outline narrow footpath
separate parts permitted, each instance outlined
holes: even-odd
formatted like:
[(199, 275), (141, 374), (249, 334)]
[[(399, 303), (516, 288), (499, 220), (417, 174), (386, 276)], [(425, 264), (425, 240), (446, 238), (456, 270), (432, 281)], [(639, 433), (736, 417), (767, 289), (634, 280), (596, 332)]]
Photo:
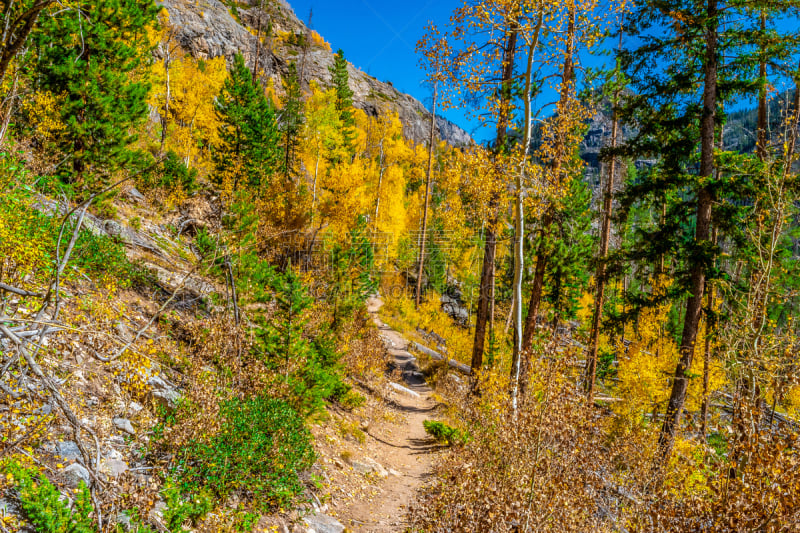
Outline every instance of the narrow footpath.
[(408, 526), (407, 516), (409, 505), (414, 502), (418, 492), (426, 482), (431, 474), (433, 462), (440, 447), (424, 430), (423, 421), (435, 418), (436, 402), (431, 398), (432, 392), (425, 382), (416, 363), (416, 359), (408, 350), (409, 342), (399, 333), (388, 326), (379, 318), (378, 313), (383, 303), (380, 299), (370, 298), (367, 303), (369, 311), (394, 362), (395, 367), (401, 370), (404, 382), (393, 385), (392, 408), (402, 415), (404, 422), (390, 430), (384, 428), (369, 432), (370, 446), (381, 463), (389, 470), (390, 474), (379, 486), (380, 492), (372, 501), (353, 505), (348, 511), (350, 522), (349, 530), (361, 533), (404, 532)]

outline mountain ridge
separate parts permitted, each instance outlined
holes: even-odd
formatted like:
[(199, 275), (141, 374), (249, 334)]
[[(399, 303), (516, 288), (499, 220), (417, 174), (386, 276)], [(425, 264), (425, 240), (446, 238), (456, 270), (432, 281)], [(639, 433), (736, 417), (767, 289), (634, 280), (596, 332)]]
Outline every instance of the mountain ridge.
[[(239, 5), (230, 6), (218, 0), (161, 0), (160, 5), (166, 9), (178, 43), (195, 57), (206, 59), (223, 56), (230, 60), (240, 51), (250, 66), (257, 64), (264, 75), (279, 92), (292, 61), (304, 61), (304, 67), (299, 66), (304, 72), (303, 86), (307, 90), (312, 80), (326, 88), (332, 85), (331, 75), (328, 69), (333, 63), (334, 54), (329, 46), (307, 38), (313, 33), (296, 15), (290, 4), (284, 0), (265, 0), (262, 5), (243, 7)], [(426, 143), (430, 134), (430, 113), (419, 100), (398, 90), (389, 82), (380, 81), (348, 63), (350, 86), (354, 93), (354, 106), (373, 117), (387, 110), (398, 112), (406, 137), (417, 143)], [(456, 146), (472, 144), (473, 140), (466, 131), (444, 118), (437, 115), (438, 138)], [(271, 37), (263, 39), (269, 27)], [(255, 35), (262, 35), (261, 44)]]

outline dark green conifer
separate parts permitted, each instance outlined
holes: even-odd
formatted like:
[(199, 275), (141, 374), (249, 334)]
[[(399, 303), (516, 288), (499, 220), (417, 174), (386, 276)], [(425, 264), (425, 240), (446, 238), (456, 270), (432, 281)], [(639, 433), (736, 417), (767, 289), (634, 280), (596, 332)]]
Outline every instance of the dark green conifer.
[(277, 124), (273, 107), (258, 83), (253, 81), (251, 71), (246, 67), (243, 55), (237, 54), (227, 79), (215, 104), (216, 112), (221, 123), (219, 129), (220, 145), (215, 148), (214, 155), (216, 180), (219, 184), (227, 174), (232, 177), (234, 192), (243, 182), (252, 187), (259, 187), (266, 184), (266, 179), (275, 172), (279, 157)]
[(280, 114), (280, 131), (282, 136), (283, 158), (281, 165), (281, 171), (287, 181), (291, 180), (298, 174), (298, 153), (300, 148), (302, 129), (305, 119), (303, 112), (303, 97), (296, 65), (293, 61), (289, 67), (288, 75), (284, 81), (285, 87), (285, 93), (282, 99), (282, 108)]
[(66, 159), (55, 171), (64, 180), (90, 190), (100, 189), (109, 174), (140, 159), (130, 145), (136, 138), (132, 131), (146, 120), (148, 114), (147, 97), (150, 86), (147, 77), (148, 66), (152, 58), (150, 46), (140, 44), (146, 41), (146, 31), (157, 24), (158, 9), (153, 0), (112, 0), (90, 1), (82, 0), (54, 16), (44, 18), (34, 40), (38, 54), (38, 63), (33, 81), (37, 88), (63, 97), (58, 109), (64, 128), (49, 147)]
[(334, 58), (334, 63), (329, 69), (332, 76), (332, 81), (336, 91), (336, 108), (340, 115), (340, 119), (343, 126), (343, 146), (352, 155), (354, 151), (355, 127), (355, 119), (353, 111), (353, 92), (349, 85), (348, 61), (345, 58), (343, 50), (339, 49)]
[(554, 331), (561, 320), (574, 318), (579, 306), (579, 301), (588, 283), (588, 265), (594, 243), (594, 239), (590, 233), (592, 219), (590, 210), (591, 194), (585, 182), (579, 179), (573, 179), (570, 184), (570, 189), (556, 212), (545, 246), (548, 255), (547, 274), (545, 280), (545, 300), (552, 306)]
[(680, 356), (659, 440), (660, 454), (664, 460), (669, 458), (680, 423), (689, 383), (707, 282), (718, 275), (714, 268), (722, 251), (712, 240), (712, 225), (726, 238), (736, 240), (744, 223), (745, 210), (738, 209), (756, 194), (754, 187), (758, 181), (734, 154), (719, 155), (718, 138), (725, 118), (723, 109), (729, 108), (743, 95), (757, 96), (764, 82), (758, 73), (765, 34), (759, 17), (753, 15), (761, 9), (773, 12), (787, 10), (794, 1), (776, 3), (765, 0), (746, 6), (732, 0), (706, 0), (700, 4), (683, 0), (649, 0), (637, 5), (629, 19), (626, 33), (636, 35), (638, 48), (621, 53), (623, 69), (632, 83), (632, 93), (620, 110), (621, 118), (638, 132), (620, 152), (637, 160), (647, 159), (657, 162), (653, 167), (642, 172), (621, 198), (624, 215), (637, 205), (661, 214), (664, 201), (669, 201), (665, 216), (656, 217), (657, 222), (635, 228), (635, 237), (623, 254), (625, 261), (658, 264), (665, 255), (674, 267), (671, 296), (687, 299), (680, 334)]

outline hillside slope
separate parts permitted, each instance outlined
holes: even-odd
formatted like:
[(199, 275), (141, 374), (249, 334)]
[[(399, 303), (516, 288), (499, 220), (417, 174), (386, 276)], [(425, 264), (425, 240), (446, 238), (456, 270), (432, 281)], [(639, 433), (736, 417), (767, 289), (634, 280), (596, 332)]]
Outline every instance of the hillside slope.
[[(196, 57), (209, 58), (224, 56), (229, 60), (239, 51), (244, 55), (248, 65), (253, 66), (257, 55), (259, 68), (277, 90), (281, 91), (283, 79), (292, 61), (297, 61), (299, 69), (305, 72), (303, 83), (306, 88), (312, 80), (324, 87), (331, 87), (331, 75), (328, 69), (333, 63), (334, 54), (329, 46), (314, 42), (302, 47), (302, 42), (310, 32), (304, 23), (300, 21), (289, 4), (282, 0), (266, 0), (263, 11), (260, 7), (238, 7), (234, 10), (218, 0), (162, 0), (161, 4), (168, 12), (178, 42)], [(354, 106), (375, 117), (382, 110), (398, 111), (407, 138), (419, 143), (426, 142), (429, 135), (430, 114), (421, 102), (393, 87), (391, 83), (381, 82), (349, 64), (350, 86), (354, 93)], [(439, 138), (455, 146), (472, 143), (471, 135), (444, 118), (437, 117)], [(267, 27), (271, 28), (271, 37), (264, 37)], [(257, 42), (256, 33), (262, 35), (262, 45)]]

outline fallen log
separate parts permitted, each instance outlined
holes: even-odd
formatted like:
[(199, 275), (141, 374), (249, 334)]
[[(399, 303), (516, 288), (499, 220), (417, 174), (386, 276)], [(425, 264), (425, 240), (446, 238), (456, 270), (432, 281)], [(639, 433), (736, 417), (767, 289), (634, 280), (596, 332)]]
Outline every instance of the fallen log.
[(4, 283), (0, 283), (0, 290), (12, 293), (20, 296), (27, 297), (29, 296), (42, 298), (43, 294), (30, 292)]
[(446, 361), (450, 367), (466, 375), (472, 375), (472, 369), (468, 366), (457, 361), (446, 357), (433, 350), (422, 345), (416, 342), (412, 342), (411, 345), (414, 349), (426, 355), (432, 359), (439, 361)]

